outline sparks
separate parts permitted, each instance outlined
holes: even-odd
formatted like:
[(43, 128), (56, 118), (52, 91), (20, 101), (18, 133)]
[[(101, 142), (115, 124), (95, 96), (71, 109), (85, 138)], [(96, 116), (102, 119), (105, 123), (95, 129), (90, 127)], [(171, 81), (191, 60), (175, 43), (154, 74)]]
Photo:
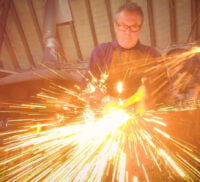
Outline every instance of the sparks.
[[(166, 180), (166, 176), (173, 176), (174, 180), (179, 179), (186, 181), (198, 181), (200, 177), (198, 166), (200, 160), (198, 150), (190, 144), (177, 137), (178, 129), (174, 128), (184, 124), (176, 122), (178, 116), (167, 118), (169, 112), (177, 113), (185, 111), (195, 111), (198, 109), (190, 106), (181, 108), (173, 107), (168, 107), (162, 108), (156, 111), (147, 111), (143, 104), (139, 110), (127, 108), (137, 103), (142, 103), (146, 94), (145, 86), (141, 86), (135, 94), (127, 100), (123, 101), (119, 99), (115, 102), (93, 108), (90, 104), (88, 100), (83, 98), (82, 95), (56, 84), (52, 84), (51, 90), (44, 89), (34, 97), (39, 102), (12, 104), (14, 103), (6, 103), (2, 105), (6, 110), (0, 112), (14, 114), (13, 118), (9, 118), (8, 124), (12, 131), (1, 131), (0, 135), (1, 139), (0, 148), (1, 153), (0, 162), (0, 181), (91, 181), (98, 182), (105, 181), (136, 182), (144, 180), (149, 181), (156, 181), (152, 174), (152, 167), (158, 181)], [(195, 54), (200, 52), (198, 47), (176, 57), (178, 62), (168, 60), (167, 65), (171, 68), (171, 74), (174, 75), (180, 70), (182, 64), (186, 58), (191, 57)], [(103, 73), (99, 81), (91, 75), (93, 79), (82, 93), (93, 93), (97, 90), (105, 91), (105, 81), (109, 75)], [(182, 78), (190, 79), (186, 73), (175, 83), (178, 92)], [(118, 82), (117, 89), (119, 94), (123, 92), (123, 82)], [(163, 79), (163, 74), (159, 74), (152, 82)], [(155, 73), (157, 69), (148, 71)], [(156, 89), (153, 97), (158, 93)], [(168, 171), (167, 175), (164, 171)]]

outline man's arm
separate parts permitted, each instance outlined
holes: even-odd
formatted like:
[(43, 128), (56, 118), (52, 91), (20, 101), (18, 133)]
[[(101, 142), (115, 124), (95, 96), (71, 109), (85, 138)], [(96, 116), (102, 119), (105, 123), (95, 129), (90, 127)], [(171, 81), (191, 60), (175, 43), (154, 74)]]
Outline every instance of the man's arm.
[[(98, 80), (100, 78), (101, 74), (105, 72), (107, 69), (111, 61), (112, 57), (112, 43), (103, 43), (98, 46), (93, 50), (91, 55), (90, 58), (89, 63), (85, 77), (86, 79), (85, 79), (81, 81), (85, 82), (85, 85), (93, 79), (91, 78), (96, 78)], [(87, 79), (87, 81), (85, 80)]]

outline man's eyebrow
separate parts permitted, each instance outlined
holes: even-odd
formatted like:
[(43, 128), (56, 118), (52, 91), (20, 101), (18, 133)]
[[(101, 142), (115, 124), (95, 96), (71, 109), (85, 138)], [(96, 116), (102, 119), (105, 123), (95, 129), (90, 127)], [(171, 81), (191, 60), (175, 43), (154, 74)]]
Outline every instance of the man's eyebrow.
[(130, 26), (136, 26), (134, 25), (139, 26), (143, 25), (141, 24), (143, 23), (135, 23), (130, 25), (124, 24), (126, 23), (121, 23), (116, 21), (117, 24), (125, 25)]

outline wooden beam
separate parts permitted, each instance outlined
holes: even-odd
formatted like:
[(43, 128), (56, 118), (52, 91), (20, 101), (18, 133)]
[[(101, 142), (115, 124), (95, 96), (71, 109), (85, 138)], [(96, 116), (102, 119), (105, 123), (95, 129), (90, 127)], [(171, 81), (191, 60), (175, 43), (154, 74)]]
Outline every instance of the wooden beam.
[(197, 28), (198, 22), (198, 17), (197, 8), (197, 4), (198, 0), (191, 0), (191, 30), (188, 36), (187, 42), (189, 42), (193, 41), (197, 38), (198, 34), (198, 26)]
[(34, 6), (32, 0), (27, 0), (28, 8), (29, 6), (30, 11), (33, 21), (36, 31), (40, 41), (40, 43), (43, 49), (44, 49), (43, 38), (41, 29), (38, 21)]
[(156, 45), (156, 40), (155, 25), (154, 18), (153, 7), (152, 0), (147, 0), (147, 4), (148, 16), (149, 23), (150, 35), (151, 46), (156, 46), (157, 44)]
[(107, 13), (108, 18), (109, 22), (110, 29), (112, 40), (116, 39), (115, 38), (115, 34), (113, 24), (113, 19), (112, 15), (111, 6), (110, 0), (105, 0)]
[(170, 27), (171, 43), (173, 44), (177, 43), (177, 36), (176, 21), (176, 7), (175, 0), (168, 0), (169, 4), (169, 9), (170, 23)]
[(10, 55), (12, 63), (13, 64), (16, 71), (19, 71), (21, 69), (19, 63), (17, 59), (17, 56), (16, 55), (13, 47), (8, 36), (7, 32), (5, 32), (4, 38), (6, 47), (7, 47), (9, 55)]
[(196, 14), (196, 0), (192, 0), (190, 1), (191, 5), (191, 29), (187, 39), (187, 42), (189, 42), (193, 40), (194, 38), (194, 34), (196, 34), (196, 26), (197, 18), (195, 14)]
[(0, 69), (0, 72), (3, 73), (15, 74), (19, 72), (9, 71), (11, 70)]
[(36, 67), (33, 57), (31, 53), (31, 51), (26, 38), (22, 25), (20, 21), (20, 19), (17, 13), (17, 11), (14, 4), (13, 0), (10, 1), (11, 5), (11, 11), (15, 20), (15, 23), (19, 32), (21, 39), (25, 49), (26, 55), (27, 53), (28, 60), (33, 67)]
[(196, 0), (192, 0), (190, 1), (191, 3), (191, 28), (190, 32), (188, 36), (187, 42), (190, 42), (194, 40), (197, 34), (197, 30), (196, 25), (197, 25), (198, 17), (197, 18), (196, 13), (197, 2)]
[(4, 3), (0, 5), (4, 6), (2, 8), (3, 11), (0, 18), (1, 22), (0, 20), (0, 51), (3, 43), (4, 35), (7, 23), (8, 13), (10, 8), (10, 4), (9, 1), (5, 1), (1, 3)]
[(200, 1), (199, 0), (195, 0), (197, 1), (197, 12), (196, 10), (197, 14), (197, 20), (198, 18), (197, 22), (197, 26), (196, 24), (197, 27), (197, 29), (196, 32), (197, 30), (196, 38), (199, 42), (200, 38)]
[(98, 42), (96, 34), (96, 30), (95, 29), (93, 17), (91, 7), (90, 0), (85, 0), (86, 8), (87, 8), (87, 12), (89, 20), (90, 26), (91, 31), (94, 45), (96, 47), (98, 44)]
[(192, 37), (193, 40), (198, 40), (199, 36), (199, 28), (200, 24), (199, 26), (200, 16), (200, 4), (199, 0), (191, 0), (191, 22), (192, 20), (191, 25), (192, 25), (191, 27), (191, 31), (190, 38)]
[[(59, 31), (56, 31), (56, 36), (59, 46), (59, 51), (61, 52), (58, 53), (60, 58), (61, 58), (61, 61), (65, 60), (64, 61), (63, 63), (65, 63), (69, 62), (69, 61), (66, 56), (64, 50), (63, 45), (61, 39), (61, 37)], [(62, 26), (61, 24), (60, 26)]]
[[(69, 23), (72, 34), (73, 39), (76, 49), (79, 60), (79, 61), (83, 61), (83, 57), (80, 47), (76, 31), (73, 21), (73, 12), (72, 15), (72, 21), (70, 22)], [(69, 6), (71, 13), (72, 11), (71, 4), (69, 0)]]
[(73, 22), (70, 22), (70, 27), (72, 34), (74, 42), (78, 56), (79, 60), (83, 61), (83, 58), (80, 47), (77, 35), (74, 24)]

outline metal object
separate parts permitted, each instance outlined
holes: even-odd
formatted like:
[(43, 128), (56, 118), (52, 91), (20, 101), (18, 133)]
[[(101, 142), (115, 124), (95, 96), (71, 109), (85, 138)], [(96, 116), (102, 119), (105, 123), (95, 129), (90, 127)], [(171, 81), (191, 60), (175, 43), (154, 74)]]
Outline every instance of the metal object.
[(57, 55), (58, 48), (58, 44), (56, 38), (56, 16), (55, 1), (53, 0), (47, 0), (45, 7), (44, 24), (43, 40), (44, 42), (44, 56), (43, 60), (44, 64), (45, 64), (51, 67), (57, 67), (58, 65), (58, 53)]

